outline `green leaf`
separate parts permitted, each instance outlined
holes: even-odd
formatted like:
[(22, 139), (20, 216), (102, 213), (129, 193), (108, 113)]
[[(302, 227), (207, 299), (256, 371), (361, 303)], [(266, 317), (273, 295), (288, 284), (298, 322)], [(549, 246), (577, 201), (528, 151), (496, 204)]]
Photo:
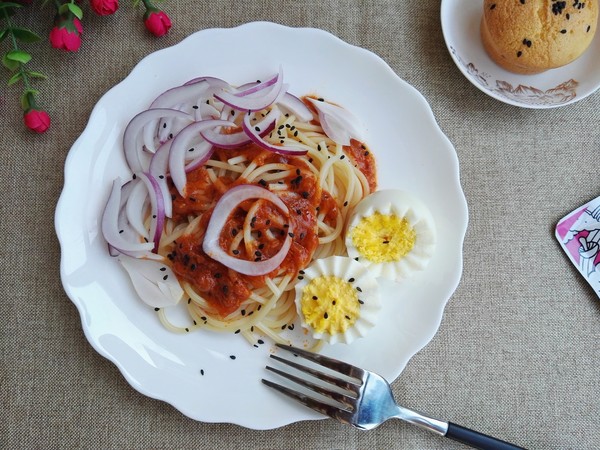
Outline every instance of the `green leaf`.
[(40, 36), (34, 32), (28, 29), (20, 27), (12, 27), (11, 30), (14, 36), (21, 41), (27, 43), (31, 43), (36, 42), (41, 40)]
[(81, 8), (75, 4), (73, 3), (66, 3), (67, 7), (70, 12), (76, 17), (80, 20), (81, 20), (83, 16), (83, 12)]
[(48, 77), (44, 74), (39, 72), (31, 71), (26, 71), (27, 76), (31, 77), (32, 78), (45, 79)]
[(14, 84), (20, 80), (23, 76), (22, 72), (18, 71), (20, 72), (15, 73), (8, 81), (8, 86), (10, 86)]
[(18, 3), (10, 2), (0, 1), (0, 10), (4, 9), (15, 8), (21, 8), (22, 6), (22, 5)]
[(63, 4), (59, 7), (58, 7), (57, 11), (60, 16), (65, 15), (68, 11), (68, 4), (64, 3), (66, 4)]
[(20, 50), (11, 50), (5, 54), (5, 57), (10, 60), (20, 63), (25, 64), (30, 61), (32, 57), (31, 56), (30, 54), (24, 51)]
[(8, 35), (9, 34), (7, 29), (3, 29), (1, 30), (0, 31), (0, 42), (2, 42)]
[(17, 70), (19, 67), (20, 63), (16, 61), (7, 58), (8, 53), (3, 55), (2, 60), (2, 64), (8, 69), (12, 71)]
[(36, 90), (32, 89), (26, 89), (23, 93), (20, 100), (21, 100), (21, 105), (23, 109), (23, 110), (27, 111), (28, 110), (32, 107), (30, 100), (30, 96), (32, 97), (40, 93)]

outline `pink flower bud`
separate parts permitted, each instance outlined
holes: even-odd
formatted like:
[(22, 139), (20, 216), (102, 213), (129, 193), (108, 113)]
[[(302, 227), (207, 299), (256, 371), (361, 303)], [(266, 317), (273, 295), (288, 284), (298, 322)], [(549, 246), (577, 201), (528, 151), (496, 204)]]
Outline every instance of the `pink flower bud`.
[(106, 15), (110, 15), (116, 12), (119, 6), (118, 0), (90, 0), (90, 5), (93, 11), (97, 14), (102, 16)]
[(47, 112), (41, 110), (31, 109), (24, 114), (24, 122), (27, 127), (31, 130), (38, 133), (43, 133), (47, 131), (50, 126), (50, 118)]
[(172, 24), (170, 19), (167, 14), (163, 11), (151, 11), (147, 16), (144, 22), (146, 27), (154, 36), (159, 37), (165, 35), (170, 29)]
[(79, 50), (81, 44), (81, 40), (80, 36), (83, 32), (83, 28), (79, 19), (73, 18), (72, 23), (65, 21), (61, 22), (51, 30), (49, 37), (52, 47), (59, 49), (63, 49), (67, 51), (75, 52)]

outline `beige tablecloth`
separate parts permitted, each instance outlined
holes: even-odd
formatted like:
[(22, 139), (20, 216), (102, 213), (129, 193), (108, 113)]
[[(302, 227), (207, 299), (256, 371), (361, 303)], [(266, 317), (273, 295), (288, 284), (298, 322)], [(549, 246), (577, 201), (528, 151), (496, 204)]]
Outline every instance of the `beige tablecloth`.
[[(465, 447), (400, 422), (390, 422), (375, 431), (361, 432), (329, 420), (297, 423), (276, 430), (255, 431), (229, 424), (208, 424), (192, 421), (167, 404), (144, 396), (129, 386), (116, 367), (93, 350), (83, 335), (77, 310), (64, 293), (59, 276), (60, 252), (53, 225), (54, 210), (63, 184), (63, 166), (70, 147), (83, 130), (94, 104), (148, 53), (177, 43), (195, 31), (264, 20), (286, 25), (321, 28), (381, 56), (399, 76), (418, 89), (429, 102), (441, 128), (455, 146), (460, 162), (461, 180), (469, 206), (469, 225), (464, 246), (464, 269), (461, 283), (446, 307), (440, 329), (429, 345), (413, 357), (393, 387), (396, 396), (406, 405), (533, 449), (595, 449), (600, 441), (600, 375), (600, 301), (560, 249), (554, 237), (554, 224), (565, 214), (600, 193), (598, 172), (600, 93), (570, 106), (551, 110), (528, 110), (506, 105), (479, 92), (459, 72), (446, 49), (441, 30), (439, 1), (360, 1), (268, 0), (200, 2), (190, 0), (166, 1), (161, 4), (175, 22), (169, 35), (156, 40), (143, 29), (140, 10), (123, 0), (115, 16), (95, 17), (84, 1), (84, 39), (79, 53), (52, 52), (47, 41), (26, 47), (33, 53), (35, 67), (50, 77), (38, 83), (41, 104), (52, 114), (52, 129), (40, 136), (24, 130), (18, 103), (19, 87), (5, 87), (8, 74), (2, 71), (0, 169), (3, 190), (0, 219), (0, 267), (2, 294), (0, 301), (0, 448), (46, 448), (365, 449), (369, 448), (446, 449)], [(51, 27), (52, 5), (18, 14), (19, 20), (47, 35)]]

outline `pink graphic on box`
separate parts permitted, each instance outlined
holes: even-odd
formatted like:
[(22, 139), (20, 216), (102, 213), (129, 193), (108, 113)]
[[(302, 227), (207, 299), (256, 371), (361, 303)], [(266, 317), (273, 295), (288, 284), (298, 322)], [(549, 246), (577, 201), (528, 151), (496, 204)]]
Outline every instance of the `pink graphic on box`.
[(556, 227), (556, 236), (564, 249), (582, 274), (592, 286), (598, 295), (600, 294), (600, 196), (569, 214), (558, 223)]

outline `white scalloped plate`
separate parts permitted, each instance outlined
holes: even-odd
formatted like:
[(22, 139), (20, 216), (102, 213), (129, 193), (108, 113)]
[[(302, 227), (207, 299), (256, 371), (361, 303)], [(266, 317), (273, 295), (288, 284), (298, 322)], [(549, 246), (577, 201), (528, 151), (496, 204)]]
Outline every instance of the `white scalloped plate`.
[(100, 218), (114, 177), (130, 177), (121, 149), (122, 135), (127, 122), (159, 93), (200, 75), (215, 75), (236, 84), (267, 76), (282, 66), (291, 91), (299, 95), (316, 93), (340, 104), (355, 113), (365, 123), (366, 141), (377, 157), (380, 187), (411, 190), (432, 208), (439, 232), (439, 248), (427, 270), (404, 285), (383, 284), (383, 307), (378, 324), (367, 337), (348, 345), (326, 346), (322, 352), (377, 371), (392, 382), (401, 372), (410, 358), (430, 341), (439, 327), (444, 307), (458, 284), (462, 269), (462, 246), (467, 224), (467, 205), (460, 185), (457, 156), (452, 146), (437, 125), (425, 98), (403, 81), (376, 55), (348, 44), (318, 29), (295, 29), (261, 21), (230, 29), (213, 29), (197, 32), (177, 45), (152, 54), (142, 60), (126, 79), (107, 92), (95, 106), (86, 129), (72, 147), (65, 164), (65, 185), (56, 209), (55, 225), (61, 246), (61, 276), (65, 290), (79, 310), (86, 338), (98, 352), (116, 364), (129, 383), (141, 393), (168, 402), (188, 416), (199, 421), (235, 423), (253, 429), (265, 429), (322, 417), (288, 400), (260, 383), (272, 346), (267, 343), (255, 349), (239, 336), (201, 332), (179, 335), (164, 330), (152, 309), (144, 305), (136, 296), (125, 272), (109, 254), (100, 232)]
[(522, 75), (509, 72), (498, 65), (488, 56), (483, 47), (480, 36), (480, 23), (483, 12), (483, 0), (441, 0), (441, 21), (444, 38), (452, 58), (463, 75), (476, 87), (488, 95), (505, 103), (525, 108), (544, 109), (565, 106), (581, 100), (595, 92), (600, 86), (600, 33), (597, 32), (590, 46), (580, 58), (565, 66), (534, 75)]

